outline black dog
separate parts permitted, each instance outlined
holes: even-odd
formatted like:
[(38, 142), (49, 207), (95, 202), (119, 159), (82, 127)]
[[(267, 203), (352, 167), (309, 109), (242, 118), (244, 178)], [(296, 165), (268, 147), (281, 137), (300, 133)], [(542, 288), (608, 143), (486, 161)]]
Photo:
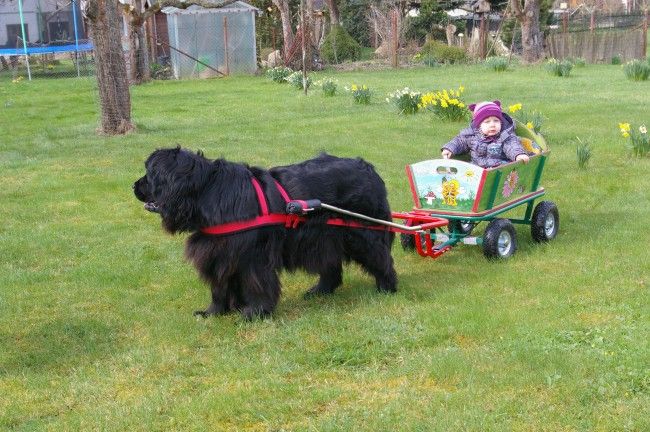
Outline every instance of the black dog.
[(266, 170), (220, 159), (211, 161), (200, 152), (195, 154), (179, 147), (174, 149), (160, 149), (151, 154), (145, 163), (146, 174), (133, 184), (135, 196), (145, 203), (145, 209), (161, 214), (163, 228), (170, 233), (191, 232), (186, 244), (186, 257), (194, 264), (201, 276), (211, 287), (212, 301), (206, 309), (194, 313), (206, 316), (238, 310), (248, 319), (269, 314), (274, 310), (280, 295), (278, 271), (284, 268), (290, 271), (300, 268), (320, 276), (319, 281), (306, 294), (331, 294), (342, 282), (342, 263), (353, 260), (375, 278), (378, 291), (395, 292), (397, 280), (390, 251), (394, 234), (388, 231), (328, 225), (326, 220), (339, 215), (323, 211), (315, 212), (295, 228), (286, 228), (284, 224), (248, 227), (241, 231), (218, 235), (203, 233), (202, 228), (250, 220), (258, 217), (263, 206), (255, 190), (254, 179), (261, 186), (270, 214), (284, 214), (286, 203), (276, 183), (280, 184), (293, 200), (318, 199), (328, 204), (384, 220), (392, 220), (384, 183), (371, 165), (361, 159), (345, 159), (323, 154), (316, 158), (301, 163)]

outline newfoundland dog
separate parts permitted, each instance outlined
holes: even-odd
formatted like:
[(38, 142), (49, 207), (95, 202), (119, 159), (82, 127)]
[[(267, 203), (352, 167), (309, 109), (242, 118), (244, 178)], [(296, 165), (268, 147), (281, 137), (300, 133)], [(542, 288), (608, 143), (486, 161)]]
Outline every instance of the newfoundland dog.
[[(383, 220), (392, 220), (384, 183), (371, 165), (360, 158), (355, 159), (341, 158), (325, 154), (297, 164), (277, 167), (267, 170), (221, 159), (209, 160), (200, 152), (195, 153), (179, 148), (155, 150), (145, 162), (146, 174), (133, 184), (134, 192), (145, 208), (160, 215), (164, 229), (170, 233), (186, 232), (191, 233), (186, 242), (186, 256), (211, 288), (211, 301), (207, 308), (194, 313), (205, 317), (237, 310), (248, 319), (272, 313), (279, 299), (281, 288), (278, 273), (281, 269), (293, 270), (300, 269), (319, 275), (318, 283), (307, 291), (306, 295), (333, 293), (342, 282), (343, 262), (354, 261), (375, 278), (378, 291), (395, 292), (397, 279), (390, 250), (394, 236), (390, 231), (346, 226), (346, 218), (338, 225), (328, 224), (328, 220), (342, 216), (326, 211), (313, 212), (292, 227), (285, 224), (287, 198), (294, 200), (318, 199), (328, 204)], [(273, 216), (264, 220), (265, 213)]]

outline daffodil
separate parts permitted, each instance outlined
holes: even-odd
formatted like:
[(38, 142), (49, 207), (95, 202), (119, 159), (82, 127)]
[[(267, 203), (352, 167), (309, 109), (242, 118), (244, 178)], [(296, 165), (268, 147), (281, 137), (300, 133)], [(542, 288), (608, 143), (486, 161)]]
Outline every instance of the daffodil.
[(639, 127), (639, 131), (643, 134), (646, 134), (647, 133), (647, 129), (645, 125), (643, 125)]
[(629, 132), (630, 130), (630, 123), (619, 123), (619, 127), (622, 132)]
[(627, 138), (631, 135), (627, 132), (622, 132), (622, 136), (625, 138)]
[(358, 88), (356, 84), (353, 84), (351, 87), (351, 91), (353, 91), (354, 92), (358, 90)]
[(522, 109), (522, 104), (520, 103), (516, 103), (518, 104), (510, 105), (509, 107), (509, 111), (510, 113), (514, 113)]
[(526, 123), (526, 127), (531, 130), (534, 129), (534, 124), (530, 121)]

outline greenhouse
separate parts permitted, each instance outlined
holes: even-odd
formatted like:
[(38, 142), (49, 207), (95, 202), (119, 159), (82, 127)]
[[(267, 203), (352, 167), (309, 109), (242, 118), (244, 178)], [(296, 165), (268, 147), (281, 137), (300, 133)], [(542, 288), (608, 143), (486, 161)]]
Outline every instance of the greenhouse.
[(192, 78), (205, 78), (233, 74), (251, 74), (257, 72), (257, 62), (255, 28), (255, 14), (261, 12), (256, 8), (239, 0), (218, 8), (205, 8), (193, 5), (186, 9), (167, 7), (161, 11), (167, 15), (168, 41), (173, 76), (177, 79)]

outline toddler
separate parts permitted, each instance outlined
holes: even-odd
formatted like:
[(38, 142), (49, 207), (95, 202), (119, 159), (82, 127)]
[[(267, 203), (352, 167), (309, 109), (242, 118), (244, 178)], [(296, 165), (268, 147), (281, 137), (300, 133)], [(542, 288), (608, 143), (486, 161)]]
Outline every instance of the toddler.
[(489, 168), (513, 161), (522, 161), (527, 164), (529, 157), (523, 148), (519, 139), (514, 132), (515, 127), (513, 119), (501, 110), (501, 102), (497, 100), (491, 102), (487, 101), (467, 106), (473, 114), (470, 127), (464, 129), (452, 140), (442, 147), (441, 152), (443, 158), (447, 159), (454, 155), (463, 154), (469, 152), (471, 157), (471, 162), (484, 168)]

